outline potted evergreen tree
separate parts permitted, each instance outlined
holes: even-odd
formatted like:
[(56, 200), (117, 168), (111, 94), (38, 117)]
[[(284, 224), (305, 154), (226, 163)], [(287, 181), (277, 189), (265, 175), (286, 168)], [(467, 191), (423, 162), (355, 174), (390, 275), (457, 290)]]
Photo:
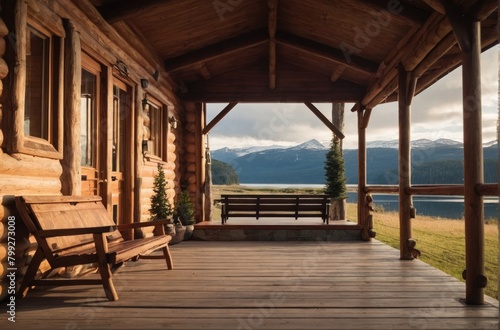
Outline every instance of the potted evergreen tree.
[[(154, 180), (153, 194), (150, 199), (151, 203), (151, 206), (149, 210), (150, 214), (150, 220), (172, 220), (173, 210), (172, 206), (169, 201), (166, 191), (166, 187), (167, 181), (166, 182), (163, 166), (159, 163), (157, 167), (158, 173), (155, 175)], [(171, 244), (175, 241), (176, 236), (176, 232), (174, 227), (171, 223), (165, 226), (166, 233), (172, 235), (172, 239)]]
[(340, 143), (334, 137), (331, 142), (330, 149), (326, 156), (325, 165), (324, 170), (325, 168), (326, 186), (323, 192), (331, 197), (330, 218), (333, 220), (344, 220), (346, 217), (345, 213), (347, 196), (346, 191), (346, 183), (344, 162), (340, 148)]
[(154, 178), (154, 185), (153, 190), (154, 194), (150, 198), (151, 203), (151, 207), (149, 210), (151, 216), (150, 219), (153, 220), (161, 220), (170, 219), (173, 214), (173, 210), (166, 193), (166, 183), (165, 174), (162, 165), (159, 163), (157, 167), (158, 171)]
[(174, 217), (174, 223), (176, 223), (176, 227), (181, 227), (185, 228), (184, 240), (186, 240), (190, 238), (194, 229), (194, 207), (191, 201), (189, 196), (189, 192), (184, 188), (179, 195), (175, 204)]

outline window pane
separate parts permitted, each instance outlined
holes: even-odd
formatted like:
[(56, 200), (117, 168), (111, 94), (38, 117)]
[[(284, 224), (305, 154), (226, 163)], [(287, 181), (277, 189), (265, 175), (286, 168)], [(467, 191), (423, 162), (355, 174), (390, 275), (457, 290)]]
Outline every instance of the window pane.
[(150, 127), (151, 139), (153, 142), (153, 153), (157, 156), (162, 157), (161, 149), (162, 145), (162, 135), (161, 131), (162, 127), (162, 112), (160, 108), (154, 105), (149, 105), (150, 117)]
[(27, 31), (28, 40), (27, 44), (26, 69), (26, 87), (24, 127), (24, 134), (41, 138), (48, 140), (49, 95), (50, 91), (49, 85), (50, 83), (49, 77), (50, 57), (50, 38), (28, 26)]
[(93, 147), (96, 122), (96, 113), (95, 109), (96, 105), (96, 76), (86, 70), (82, 70), (81, 99), (81, 154), (82, 152), (81, 163), (82, 166), (94, 166), (95, 161), (94, 146)]
[(113, 104), (113, 137), (112, 171), (123, 171), (125, 162), (125, 152), (126, 124), (125, 120), (130, 112), (130, 102), (128, 93), (116, 86), (114, 86), (113, 91), (114, 95)]

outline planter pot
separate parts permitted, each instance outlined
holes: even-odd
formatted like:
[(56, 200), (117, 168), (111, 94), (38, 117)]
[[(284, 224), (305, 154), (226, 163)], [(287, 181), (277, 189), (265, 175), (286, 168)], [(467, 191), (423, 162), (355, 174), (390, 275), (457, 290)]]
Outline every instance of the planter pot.
[(346, 198), (331, 198), (330, 213), (330, 220), (346, 220)]
[(186, 225), (185, 228), (184, 240), (186, 240), (190, 239), (193, 233), (194, 229), (194, 225)]
[(184, 226), (182, 226), (176, 225), (174, 228), (175, 232), (172, 236), (172, 239), (169, 244), (172, 245), (177, 244), (183, 241), (184, 240), (185, 230), (186, 230)]

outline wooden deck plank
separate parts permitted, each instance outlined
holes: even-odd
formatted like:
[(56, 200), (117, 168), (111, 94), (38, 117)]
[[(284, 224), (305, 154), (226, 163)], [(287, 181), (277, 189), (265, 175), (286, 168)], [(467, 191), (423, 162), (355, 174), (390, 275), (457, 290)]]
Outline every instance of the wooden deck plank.
[(466, 306), (459, 300), (465, 296), (464, 284), (418, 260), (401, 262), (398, 251), (378, 242), (205, 242), (189, 241), (171, 247), (176, 269), (168, 272), (160, 260), (141, 260), (135, 263), (128, 263), (117, 275), (114, 281), (121, 300), (113, 302), (107, 300), (101, 288), (95, 286), (34, 288), (25, 300), (18, 300), (16, 324), (7, 324), (6, 329), (36, 328), (40, 323), (51, 328), (90, 329), (361, 329), (499, 329), (498, 300), (487, 297), (487, 304), (480, 306)]

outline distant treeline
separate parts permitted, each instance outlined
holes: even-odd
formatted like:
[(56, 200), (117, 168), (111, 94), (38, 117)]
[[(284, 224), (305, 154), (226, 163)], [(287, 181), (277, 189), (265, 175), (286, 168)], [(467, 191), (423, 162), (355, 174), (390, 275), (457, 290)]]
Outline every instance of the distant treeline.
[[(463, 184), (463, 180), (464, 176), (463, 171), (463, 161), (459, 160), (444, 160), (440, 161), (435, 161), (419, 164), (413, 164), (411, 171), (412, 173), (412, 184)], [(484, 182), (489, 183), (493, 183), (498, 182), (498, 161), (491, 159), (484, 159)], [(384, 184), (396, 184), (398, 181), (398, 174), (396, 169), (386, 171), (377, 178), (375, 183)]]
[(234, 184), (239, 184), (238, 176), (232, 166), (228, 164), (218, 160), (212, 159), (212, 183), (215, 184), (227, 185)]
[[(271, 166), (267, 163), (267, 168), (263, 166), (257, 166), (254, 162), (254, 166), (245, 168), (245, 172), (250, 172), (254, 175), (253, 178), (249, 178), (247, 173), (241, 173), (246, 174), (244, 183), (302, 183), (307, 182), (320, 184), (325, 182), (323, 163), (316, 161), (323, 168), (315, 168), (311, 166), (307, 166), (301, 169), (291, 168), (291, 162), (285, 163), (280, 167), (276, 166)], [(463, 160), (435, 160), (433, 161), (418, 163), (414, 162), (412, 166), (412, 184), (463, 184)], [(238, 184), (240, 180), (233, 167), (227, 163), (216, 160), (212, 160), (212, 180), (214, 184)], [(398, 169), (386, 163), (387, 167), (392, 167), (392, 169), (380, 169), (378, 172), (371, 169), (368, 174), (368, 184), (397, 184), (398, 180)], [(484, 182), (489, 183), (493, 183), (498, 182), (498, 161), (493, 159), (484, 159)], [(357, 170), (354, 166), (346, 165), (347, 183), (352, 184), (357, 184)], [(380, 165), (376, 161), (374, 165)]]

